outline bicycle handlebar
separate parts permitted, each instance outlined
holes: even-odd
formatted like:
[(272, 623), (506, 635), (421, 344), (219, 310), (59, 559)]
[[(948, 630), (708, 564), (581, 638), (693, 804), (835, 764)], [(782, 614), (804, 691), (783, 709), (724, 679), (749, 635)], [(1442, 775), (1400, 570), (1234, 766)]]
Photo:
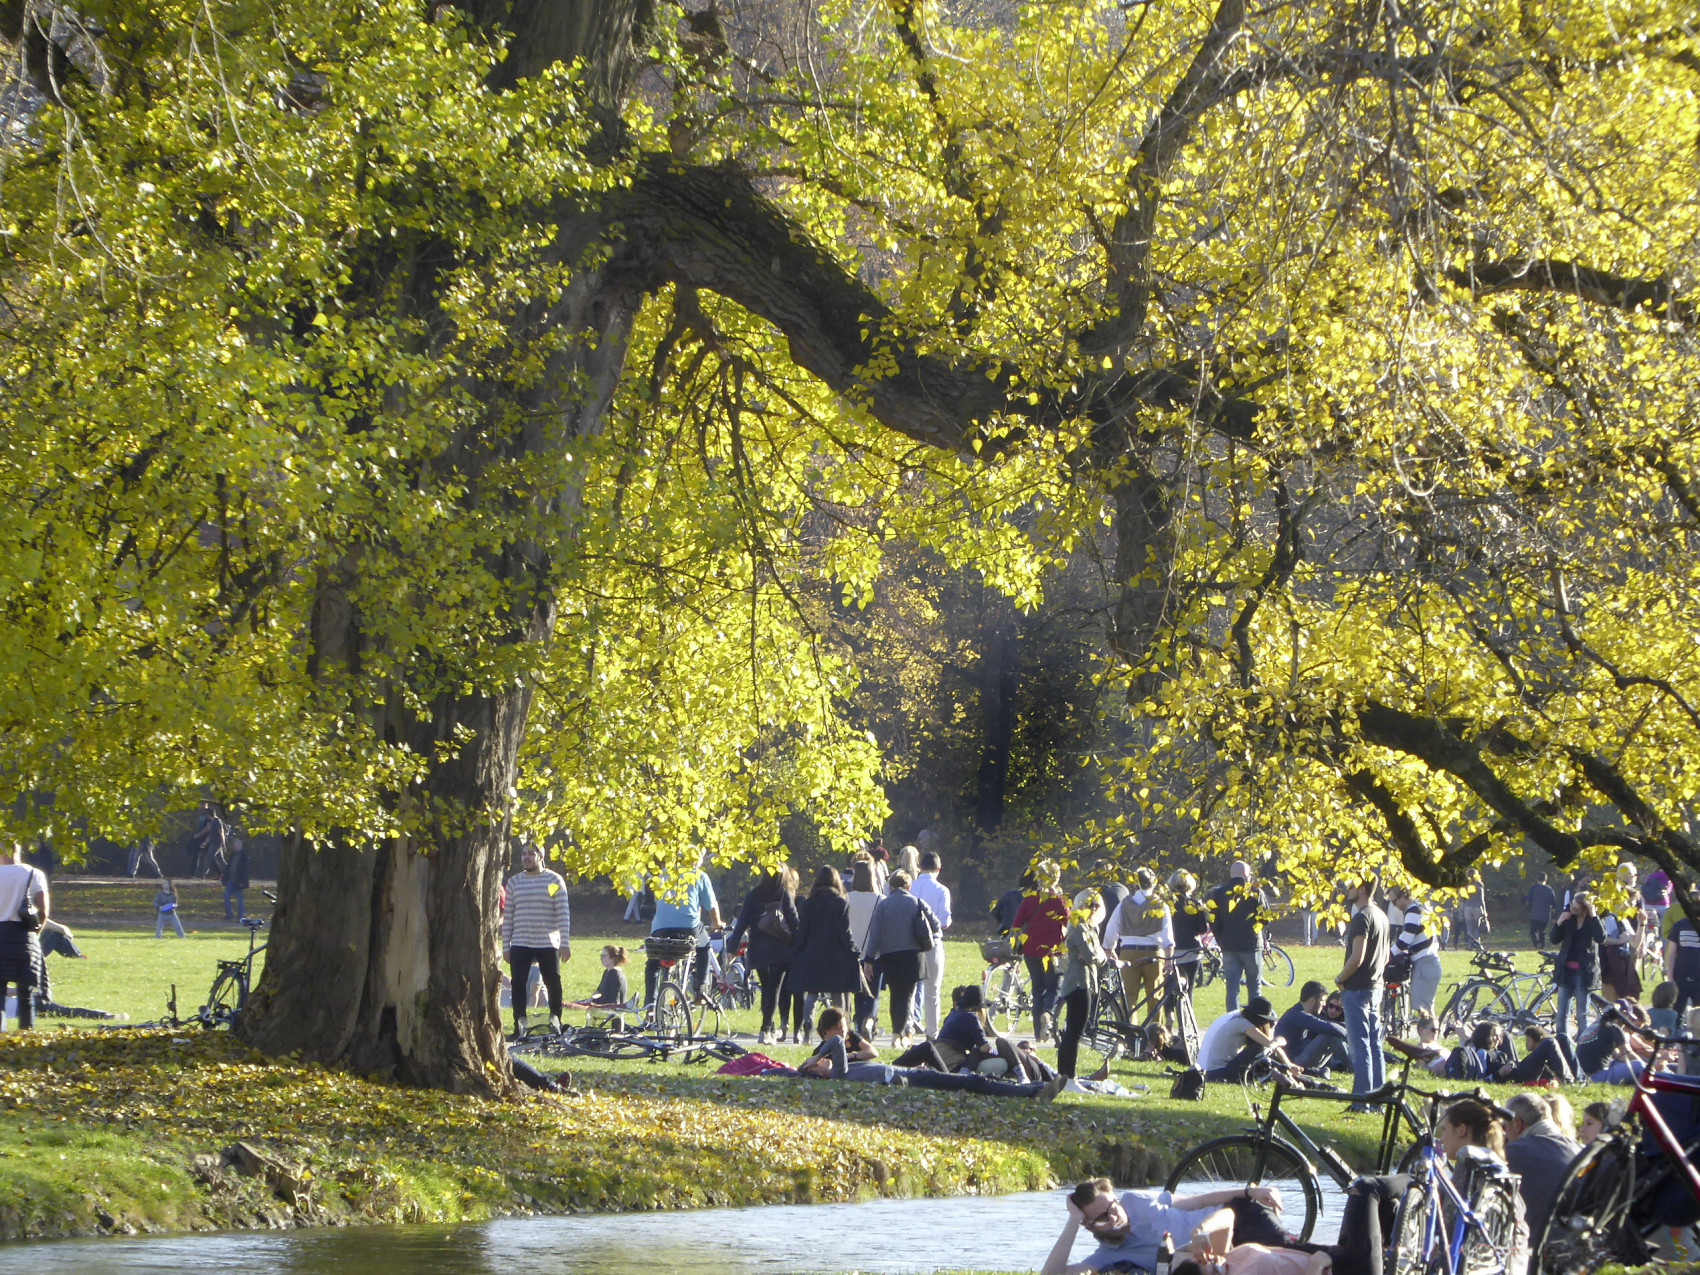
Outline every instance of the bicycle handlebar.
[(1601, 1022), (1616, 1022), (1627, 1030), (1660, 1047), (1685, 1047), (1696, 1042), (1691, 1038), (1667, 1037), (1653, 1031), (1650, 1027), (1635, 1023), (1627, 1018), (1614, 1006), (1610, 1006), (1601, 1013)]

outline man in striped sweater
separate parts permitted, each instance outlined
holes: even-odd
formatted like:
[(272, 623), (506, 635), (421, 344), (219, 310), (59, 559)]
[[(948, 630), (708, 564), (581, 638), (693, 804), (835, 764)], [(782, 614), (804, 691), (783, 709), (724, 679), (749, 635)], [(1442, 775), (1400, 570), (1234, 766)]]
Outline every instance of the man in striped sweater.
[(521, 854), (523, 871), (509, 878), (505, 887), (505, 903), (502, 919), (502, 946), (510, 971), (516, 1038), (526, 1035), (526, 1007), (531, 967), (536, 964), (548, 993), (551, 1032), (559, 1034), (563, 1001), (559, 962), (570, 959), (570, 913), (566, 884), (560, 874), (544, 868), (540, 849), (526, 845)]
[(1412, 1015), (1432, 1015), (1441, 977), (1441, 961), (1430, 906), (1416, 897), (1407, 889), (1403, 889), (1394, 897), (1394, 910), (1403, 914), (1394, 934), (1394, 953), (1408, 954), (1412, 962), (1408, 983)]

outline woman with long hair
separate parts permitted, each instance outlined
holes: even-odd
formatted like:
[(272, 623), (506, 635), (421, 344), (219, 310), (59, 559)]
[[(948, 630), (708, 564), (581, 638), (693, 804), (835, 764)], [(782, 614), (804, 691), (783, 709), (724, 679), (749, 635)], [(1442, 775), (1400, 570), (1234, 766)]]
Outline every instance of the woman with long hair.
[(1051, 860), (1043, 860), (1034, 866), (1035, 888), (1023, 900), (1013, 919), (1012, 932), (1020, 935), (1020, 952), (1026, 963), (1031, 982), (1034, 1005), (1035, 1042), (1042, 1043), (1050, 1038), (1053, 1007), (1060, 976), (1054, 960), (1063, 948), (1069, 906), (1060, 891), (1060, 868)]
[(1065, 1014), (1057, 1050), (1057, 1070), (1065, 1077), (1075, 1077), (1080, 1039), (1092, 1013), (1092, 1007), (1098, 993), (1098, 970), (1105, 957), (1097, 933), (1104, 910), (1103, 896), (1097, 888), (1088, 888), (1076, 894), (1065, 939), (1066, 964), (1058, 988), (1058, 1000)]
[(1589, 995), (1599, 984), (1602, 945), (1605, 939), (1604, 931), (1598, 919), (1592, 895), (1585, 891), (1577, 891), (1553, 928), (1551, 938), (1558, 949), (1554, 970), (1554, 984), (1557, 992), (1555, 1031), (1563, 1033), (1573, 1004), (1575, 1008), (1576, 1028), (1573, 1039), (1580, 1039), (1588, 1024)]
[(799, 916), (795, 898), (799, 875), (788, 863), (764, 873), (747, 894), (725, 947), (728, 953), (736, 953), (740, 940), (747, 935), (746, 967), (755, 970), (759, 981), (761, 1012), (760, 1044), (775, 1043), (775, 1009), (779, 1010), (777, 1040), (785, 1039), (788, 1009), (799, 1039), (805, 1023), (800, 995), (786, 985), (795, 955)]
[(839, 871), (831, 866), (822, 866), (816, 873), (809, 896), (799, 907), (795, 957), (792, 963), (793, 989), (804, 998), (801, 1040), (805, 1042), (810, 1038), (810, 1018), (815, 1003), (821, 996), (848, 997), (860, 990), (861, 982), (856, 948), (851, 935), (849, 911)]

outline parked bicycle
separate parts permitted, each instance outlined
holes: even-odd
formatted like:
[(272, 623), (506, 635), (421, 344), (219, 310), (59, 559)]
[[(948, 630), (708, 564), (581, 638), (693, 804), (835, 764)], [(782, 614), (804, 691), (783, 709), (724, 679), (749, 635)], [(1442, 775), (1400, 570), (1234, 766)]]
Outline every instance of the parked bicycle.
[(1534, 1024), (1551, 1026), (1554, 1015), (1554, 989), (1551, 971), (1556, 953), (1537, 954), (1545, 969), (1542, 973), (1518, 972), (1515, 955), (1505, 952), (1477, 951), (1470, 960), (1474, 973), (1450, 987), (1439, 1016), (1442, 1032), (1468, 1028), (1487, 1018), (1501, 1023), (1508, 1031)]
[[(196, 1019), (207, 1028), (227, 1027), (232, 1025), (244, 1009), (252, 986), (255, 958), (264, 952), (269, 945), (257, 942), (258, 933), (268, 922), (264, 919), (245, 917), (240, 922), (248, 931), (248, 951), (242, 960), (218, 960), (207, 1002), (197, 1011)], [(277, 897), (269, 891), (262, 891), (266, 900), (275, 906)]]
[(982, 944), (982, 954), (989, 961), (982, 974), (981, 988), (988, 1017), (994, 1029), (1005, 1034), (1013, 1034), (1017, 1029), (1020, 1018), (1025, 1015), (1031, 1020), (1033, 1008), (1030, 979), (1024, 961), (1016, 955), (1001, 955), (1007, 948), (997, 946), (998, 940), (990, 940)]
[(1358, 1174), (1332, 1146), (1317, 1143), (1283, 1109), (1284, 1104), (1298, 1098), (1380, 1104), (1384, 1123), (1374, 1166), (1366, 1171), (1383, 1175), (1410, 1161), (1414, 1150), (1406, 1146), (1406, 1134), (1417, 1141), (1430, 1129), (1409, 1103), (1409, 1095), (1420, 1092), (1409, 1084), (1410, 1062), (1406, 1063), (1399, 1079), (1368, 1095), (1297, 1089), (1279, 1080), (1273, 1085), (1267, 1115), (1260, 1114), (1256, 1101), (1250, 1103), (1255, 1126), (1203, 1143), (1180, 1157), (1165, 1187), (1173, 1193), (1215, 1190), (1238, 1186), (1273, 1186), (1302, 1200), (1302, 1215), (1289, 1204), (1287, 1215), (1299, 1240), (1308, 1240), (1322, 1211), (1322, 1187), (1318, 1167), (1343, 1191)]
[(1502, 1118), (1509, 1116), (1479, 1091), (1473, 1094), (1425, 1093), (1429, 1103), (1427, 1126), (1402, 1170), (1410, 1180), (1396, 1207), (1389, 1246), (1389, 1275), (1522, 1275), (1522, 1261), (1513, 1272), (1510, 1263), (1515, 1237), (1519, 1191), (1518, 1178), (1503, 1163), (1485, 1159), (1471, 1163), (1462, 1192), (1435, 1147), (1433, 1133), (1443, 1104), (1471, 1096)]
[[(1648, 1071), (1636, 1078), (1626, 1114), (1616, 1127), (1590, 1143), (1569, 1167), (1541, 1233), (1534, 1237), (1532, 1275), (1584, 1275), (1607, 1265), (1642, 1266), (1658, 1255), (1654, 1238), (1663, 1228), (1692, 1226), (1700, 1216), (1700, 1076)], [(1612, 1007), (1602, 1017), (1662, 1048), (1685, 1046), (1693, 1042), (1660, 1035), (1628, 1021)]]
[[(1269, 931), (1265, 930), (1262, 937), (1260, 952), (1261, 977), (1264, 987), (1291, 987), (1295, 980), (1295, 971), (1290, 955), (1274, 941)], [(1207, 931), (1200, 938), (1201, 953), (1195, 987), (1207, 986), (1223, 975), (1223, 963), (1221, 950), (1213, 934)]]

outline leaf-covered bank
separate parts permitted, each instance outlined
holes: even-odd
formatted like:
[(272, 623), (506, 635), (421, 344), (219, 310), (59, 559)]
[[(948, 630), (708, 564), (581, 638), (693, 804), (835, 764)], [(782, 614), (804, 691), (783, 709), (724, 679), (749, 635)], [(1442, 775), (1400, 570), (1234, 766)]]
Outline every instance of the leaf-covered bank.
[[(630, 1084), (496, 1102), (374, 1083), (340, 1071), (261, 1058), (225, 1035), (137, 1032), (4, 1038), (0, 1049), (0, 1235), (13, 1238), (138, 1231), (413, 1221), (452, 1222), (531, 1212), (645, 1209), (850, 1200), (865, 1196), (999, 1192), (1040, 1187), (1052, 1179), (1048, 1158), (1034, 1147), (865, 1119), (844, 1119), (827, 1103), (809, 1102), (809, 1113), (704, 1101)], [(241, 1142), (262, 1153), (264, 1164), (243, 1166), (224, 1153)]]

